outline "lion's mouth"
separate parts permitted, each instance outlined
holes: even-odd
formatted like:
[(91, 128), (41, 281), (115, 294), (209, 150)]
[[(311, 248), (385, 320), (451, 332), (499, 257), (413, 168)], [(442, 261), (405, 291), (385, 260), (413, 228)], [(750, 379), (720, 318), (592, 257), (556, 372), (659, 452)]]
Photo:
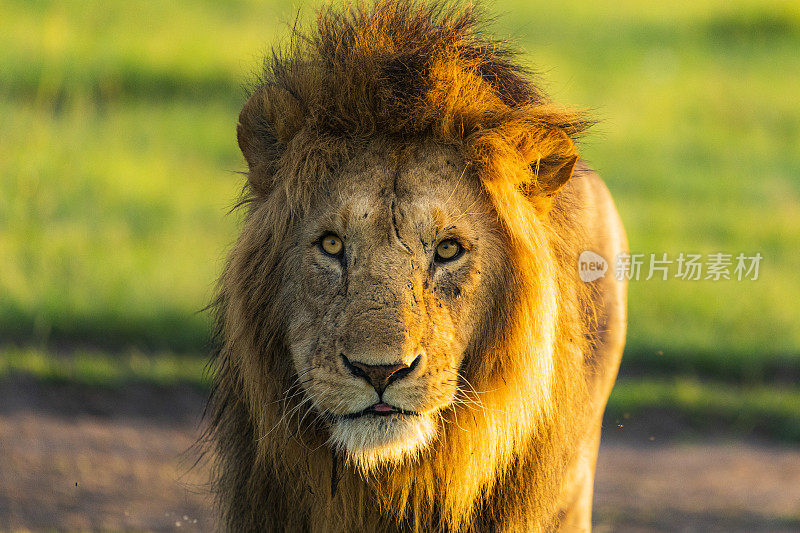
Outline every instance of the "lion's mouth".
[(368, 416), (390, 416), (394, 415), (405, 416), (410, 416), (417, 415), (420, 414), (412, 411), (407, 411), (392, 405), (384, 403), (377, 403), (361, 411), (344, 415), (341, 418), (352, 419)]
[(370, 471), (382, 464), (397, 463), (415, 455), (436, 437), (438, 429), (435, 417), (430, 413), (410, 412), (394, 406), (379, 403), (361, 411), (337, 417), (332, 420), (330, 426), (330, 443), (332, 447), (344, 453), (348, 460), (365, 472)]

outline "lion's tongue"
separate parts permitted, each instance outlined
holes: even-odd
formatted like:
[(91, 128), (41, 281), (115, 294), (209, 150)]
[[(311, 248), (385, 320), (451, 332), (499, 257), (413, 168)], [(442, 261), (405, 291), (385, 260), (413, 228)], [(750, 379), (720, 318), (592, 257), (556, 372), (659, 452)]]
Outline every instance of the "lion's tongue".
[(390, 412), (395, 411), (393, 407), (387, 404), (383, 403), (381, 403), (373, 405), (373, 410), (377, 412)]

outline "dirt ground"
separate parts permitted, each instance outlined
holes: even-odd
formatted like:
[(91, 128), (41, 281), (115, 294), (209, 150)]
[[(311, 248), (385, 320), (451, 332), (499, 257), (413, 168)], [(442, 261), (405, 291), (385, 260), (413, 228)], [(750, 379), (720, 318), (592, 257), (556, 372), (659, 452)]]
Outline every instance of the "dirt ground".
[[(196, 438), (205, 394), (186, 388), (166, 390), (139, 386), (102, 392), (64, 385), (43, 386), (32, 382), (16, 381), (0, 383), (0, 530), (19, 531), (65, 530), (210, 531), (213, 527), (203, 468), (191, 468), (193, 455), (186, 453)], [(765, 443), (731, 441), (718, 436), (706, 441), (694, 436), (690, 442), (675, 437), (675, 427), (660, 433), (651, 426), (637, 428), (634, 420), (623, 424), (609, 423), (599, 457), (595, 501), (595, 531), (800, 531), (800, 449)]]

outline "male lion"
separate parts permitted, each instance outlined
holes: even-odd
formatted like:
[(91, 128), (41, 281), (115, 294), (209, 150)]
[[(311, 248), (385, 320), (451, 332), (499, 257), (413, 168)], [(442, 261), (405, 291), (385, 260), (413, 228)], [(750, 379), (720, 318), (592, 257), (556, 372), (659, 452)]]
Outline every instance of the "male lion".
[(626, 238), (609, 193), (599, 178), (578, 158), (574, 140), (588, 125), (580, 114), (556, 107), (531, 83), (508, 49), (479, 32), (473, 9), (403, 0), (320, 11), (315, 31), (294, 37), (291, 52), (274, 55), (239, 117), (238, 142), (249, 167), (244, 226), (222, 275), (216, 307), (221, 341), (209, 411), (216, 460), (215, 483), (222, 527), (235, 531), (512, 531), (589, 529), (593, 478), (603, 410), (617, 371), (625, 334), (625, 287), (610, 275), (591, 283), (580, 282), (576, 258), (587, 248), (609, 258), (626, 249)]

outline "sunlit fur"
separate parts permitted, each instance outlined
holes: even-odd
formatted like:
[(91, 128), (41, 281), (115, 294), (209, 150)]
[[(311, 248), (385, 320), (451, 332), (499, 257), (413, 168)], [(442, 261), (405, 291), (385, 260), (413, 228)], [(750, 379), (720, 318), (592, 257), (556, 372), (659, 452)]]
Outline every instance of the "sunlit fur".
[[(220, 281), (216, 308), (221, 346), (214, 362), (214, 388), (207, 412), (216, 460), (214, 482), (222, 527), (236, 531), (524, 531), (587, 526), (601, 415), (616, 372), (624, 336), (624, 291), (608, 279), (590, 286), (577, 279), (576, 259), (586, 246), (610, 254), (625, 248), (624, 234), (603, 183), (578, 160), (574, 139), (588, 126), (580, 114), (557, 108), (532, 84), (504, 46), (481, 33), (473, 9), (403, 1), (320, 11), (315, 30), (294, 36), (290, 50), (274, 54), (239, 117), (238, 140), (249, 167), (243, 227)], [(377, 392), (342, 366), (344, 352), (371, 364), (422, 361), (412, 373), (388, 387), (383, 400), (414, 414), (355, 416), (378, 400)], [(457, 264), (433, 265), (432, 249), (453, 230), (472, 247)], [(314, 241), (328, 230), (341, 235), (348, 255), (338, 263), (321, 253)]]

